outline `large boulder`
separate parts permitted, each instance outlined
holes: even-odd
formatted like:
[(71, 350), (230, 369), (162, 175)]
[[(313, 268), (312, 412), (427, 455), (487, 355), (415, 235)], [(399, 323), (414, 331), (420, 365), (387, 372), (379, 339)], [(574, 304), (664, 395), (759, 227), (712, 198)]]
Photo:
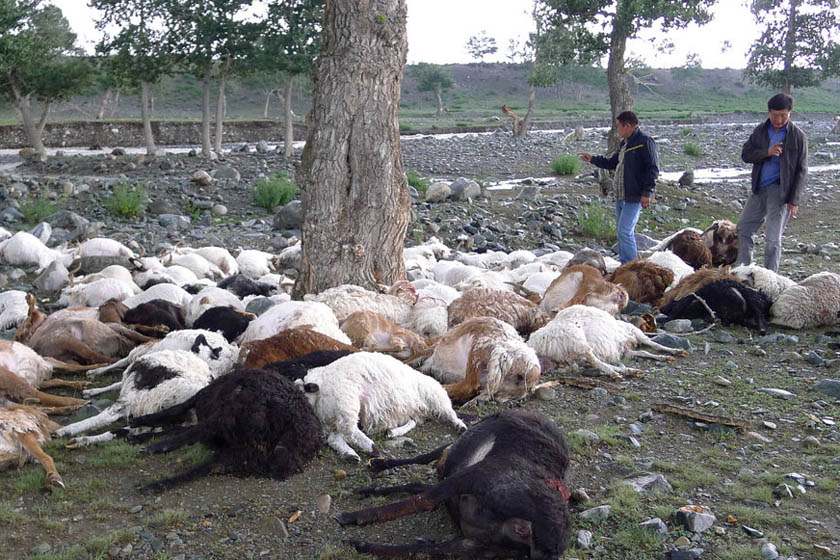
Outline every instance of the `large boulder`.
[(425, 197), (427, 202), (434, 203), (444, 202), (450, 196), (451, 192), (450, 186), (446, 183), (442, 182), (437, 182), (430, 185), (427, 189)]
[(302, 223), (301, 200), (293, 200), (279, 209), (275, 215), (273, 221), (273, 228), (280, 230), (300, 229)]
[(481, 188), (477, 182), (461, 177), (453, 182), (450, 186), (452, 200), (463, 201), (481, 196)]

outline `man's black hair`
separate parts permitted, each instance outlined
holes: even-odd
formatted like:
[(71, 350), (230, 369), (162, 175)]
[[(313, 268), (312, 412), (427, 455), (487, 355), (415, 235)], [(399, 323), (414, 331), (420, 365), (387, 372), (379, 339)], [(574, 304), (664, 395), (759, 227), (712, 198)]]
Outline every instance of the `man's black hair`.
[(630, 125), (635, 126), (639, 123), (637, 115), (631, 111), (625, 111), (617, 115), (616, 120), (625, 125)]
[(793, 107), (793, 97), (785, 93), (778, 93), (769, 99), (768, 104), (768, 111), (779, 110), (784, 110), (791, 111)]

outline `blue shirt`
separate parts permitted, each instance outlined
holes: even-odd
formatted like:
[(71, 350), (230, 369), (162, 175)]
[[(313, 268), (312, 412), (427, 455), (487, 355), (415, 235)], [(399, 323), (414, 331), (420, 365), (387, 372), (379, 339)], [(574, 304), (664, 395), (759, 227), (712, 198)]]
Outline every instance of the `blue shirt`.
[[(780, 156), (771, 156), (762, 165), (759, 183), (760, 188), (780, 181)], [(787, 125), (776, 131), (771, 123), (768, 123), (769, 147), (777, 143), (784, 141), (787, 130)]]

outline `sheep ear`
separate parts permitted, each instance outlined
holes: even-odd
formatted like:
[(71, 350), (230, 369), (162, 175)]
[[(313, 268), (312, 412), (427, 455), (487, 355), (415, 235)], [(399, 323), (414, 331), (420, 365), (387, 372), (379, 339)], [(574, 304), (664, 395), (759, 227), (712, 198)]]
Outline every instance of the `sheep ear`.
[(304, 392), (309, 393), (314, 393), (319, 391), (319, 386), (315, 383), (305, 383), (303, 386)]

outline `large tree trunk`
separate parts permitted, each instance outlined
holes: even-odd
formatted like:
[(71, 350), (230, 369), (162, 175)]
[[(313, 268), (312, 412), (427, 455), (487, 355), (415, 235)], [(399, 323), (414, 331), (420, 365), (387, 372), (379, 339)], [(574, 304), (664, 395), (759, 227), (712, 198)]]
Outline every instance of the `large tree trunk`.
[[(45, 159), (46, 151), (42, 141), (42, 136), (43, 124), (37, 125), (32, 117), (29, 97), (22, 94), (14, 78), (10, 77), (10, 83), (13, 94), (12, 104), (17, 111), (21, 118), (23, 126), (33, 148), (39, 159)], [(48, 111), (49, 105), (47, 102), (41, 121), (45, 122), (45, 116)]]
[(297, 175), (303, 209), (301, 269), (295, 287), (296, 298), (348, 282), (374, 289), (378, 283), (388, 285), (405, 278), (403, 249), (410, 213), (410, 196), (400, 156), (398, 114), (402, 74), (407, 52), (406, 21), (406, 0), (330, 0), (325, 13), (322, 50), (314, 73), (315, 84), (308, 136)]
[(290, 74), (285, 87), (284, 107), (285, 123), (284, 148), (284, 156), (287, 160), (292, 157), (293, 153), (294, 132), (293, 127), (292, 104), (292, 90), (294, 75)]
[(110, 113), (111, 116), (115, 116), (117, 109), (120, 99), (121, 91), (117, 88), (115, 95), (113, 104)]
[(141, 117), (143, 125), (144, 139), (146, 146), (146, 154), (153, 157), (156, 153), (156, 148), (150, 119), (149, 100), (149, 84), (143, 80), (141, 83)]
[(792, 91), (792, 82), (790, 78), (790, 71), (793, 65), (796, 45), (796, 24), (797, 8), (799, 4), (799, 0), (791, 0), (790, 2), (787, 26), (784, 48), (784, 53), (783, 68), (785, 77), (782, 89), (783, 92), (790, 95)]
[(441, 88), (438, 84), (434, 89), (437, 101), (437, 106), (436, 117), (438, 118), (442, 116), (443, 111), (442, 96)]
[(226, 82), (226, 78), (229, 72), (231, 64), (231, 60), (228, 56), (220, 70), (218, 98), (216, 110), (215, 137), (215, 149), (216, 153), (219, 157), (223, 156), (222, 144), (223, 134), (223, 124), (226, 112), (226, 99), (225, 94)]
[(634, 101), (627, 81), (624, 60), (627, 36), (619, 22), (620, 14), (616, 14), (613, 25), (607, 71), (607, 78), (612, 118), (611, 127), (608, 138), (608, 146), (610, 151), (617, 149), (620, 142), (617, 131), (616, 118), (620, 113), (632, 109)]
[(97, 113), (96, 120), (103, 120), (106, 109), (113, 93), (113, 87), (108, 87), (102, 97)]
[(274, 94), (274, 89), (271, 90), (267, 92), (264, 91), (265, 95), (266, 93), (266, 98), (264, 106), (263, 118), (266, 119), (268, 118), (268, 114), (269, 110), (271, 96)]
[(212, 68), (211, 61), (207, 60), (203, 80), (202, 108), (201, 111), (202, 115), (201, 132), (202, 155), (209, 159), (214, 159), (215, 155), (212, 150), (210, 134), (210, 84)]

